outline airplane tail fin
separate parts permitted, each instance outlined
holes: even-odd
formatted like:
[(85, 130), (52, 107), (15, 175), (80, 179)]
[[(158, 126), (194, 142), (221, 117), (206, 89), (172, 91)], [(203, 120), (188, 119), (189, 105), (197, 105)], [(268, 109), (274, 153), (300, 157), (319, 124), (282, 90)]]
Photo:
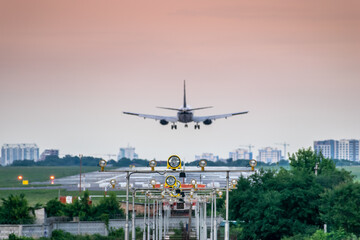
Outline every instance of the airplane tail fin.
[(186, 108), (187, 107), (186, 100), (186, 92), (185, 79), (184, 81), (184, 97), (183, 108)]
[[(157, 107), (157, 108), (169, 110), (179, 111), (183, 111), (187, 108), (186, 97), (186, 88), (185, 79), (184, 82), (184, 92), (183, 105), (183, 109), (174, 108), (166, 107)], [(200, 110), (205, 109), (212, 108), (212, 106), (206, 106), (208, 107), (203, 107), (187, 109), (187, 111)]]

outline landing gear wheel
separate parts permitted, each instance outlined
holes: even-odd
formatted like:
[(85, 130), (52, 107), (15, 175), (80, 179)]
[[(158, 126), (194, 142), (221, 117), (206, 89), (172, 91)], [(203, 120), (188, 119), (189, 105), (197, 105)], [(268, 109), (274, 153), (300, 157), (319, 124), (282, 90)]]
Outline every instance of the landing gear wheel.
[(188, 124), (185, 124), (185, 128), (189, 127), (188, 126)]

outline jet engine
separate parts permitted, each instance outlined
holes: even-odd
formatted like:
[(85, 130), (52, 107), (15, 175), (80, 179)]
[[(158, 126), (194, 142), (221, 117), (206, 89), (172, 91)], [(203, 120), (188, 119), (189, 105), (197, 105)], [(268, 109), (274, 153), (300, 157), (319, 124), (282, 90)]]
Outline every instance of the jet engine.
[(161, 125), (167, 125), (169, 122), (164, 119), (161, 119), (160, 122)]
[(204, 121), (202, 122), (206, 125), (208, 125), (212, 124), (212, 120), (211, 119), (207, 119)]

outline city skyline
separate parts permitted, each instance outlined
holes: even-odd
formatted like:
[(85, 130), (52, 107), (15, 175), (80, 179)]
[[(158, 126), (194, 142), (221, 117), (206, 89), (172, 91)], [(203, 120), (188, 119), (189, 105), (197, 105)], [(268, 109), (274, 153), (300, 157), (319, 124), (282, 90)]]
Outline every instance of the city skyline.
[[(21, 0), (0, 2), (0, 132), (0, 143), (35, 142), (44, 149), (60, 149), (63, 154), (117, 154), (118, 146), (134, 145), (140, 157), (165, 159), (172, 154), (178, 154), (184, 161), (191, 161), (196, 154), (212, 151), (223, 157), (240, 145), (253, 144), (258, 149), (280, 142), (289, 142), (288, 152), (293, 153), (300, 148), (313, 147), (313, 139), (347, 139), (358, 138), (360, 131), (359, 93), (360, 89), (360, 31), (360, 2), (353, 0), (338, 1), (290, 2), (285, 0), (255, 1), (184, 1), (180, 2), (158, 1), (115, 2), (85, 1), (29, 1)], [(247, 115), (217, 121), (211, 126), (201, 126), (200, 131), (194, 131), (192, 124), (187, 130), (180, 123), (176, 131), (151, 120), (136, 119), (123, 115), (121, 111), (161, 114), (172, 114), (155, 106), (179, 107), (182, 103), (182, 84), (185, 79), (187, 86), (187, 99), (192, 107), (211, 105), (214, 109), (198, 112), (199, 116), (249, 110)]]

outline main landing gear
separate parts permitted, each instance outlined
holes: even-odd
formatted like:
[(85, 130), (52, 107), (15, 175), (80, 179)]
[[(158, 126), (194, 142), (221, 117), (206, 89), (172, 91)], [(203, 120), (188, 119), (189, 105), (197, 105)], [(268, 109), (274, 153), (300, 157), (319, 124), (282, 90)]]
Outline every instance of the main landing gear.
[(197, 125), (194, 125), (194, 129), (200, 129), (200, 125), (199, 124), (195, 124)]
[(173, 124), (172, 126), (171, 124), (171, 129), (177, 129), (177, 125)]

